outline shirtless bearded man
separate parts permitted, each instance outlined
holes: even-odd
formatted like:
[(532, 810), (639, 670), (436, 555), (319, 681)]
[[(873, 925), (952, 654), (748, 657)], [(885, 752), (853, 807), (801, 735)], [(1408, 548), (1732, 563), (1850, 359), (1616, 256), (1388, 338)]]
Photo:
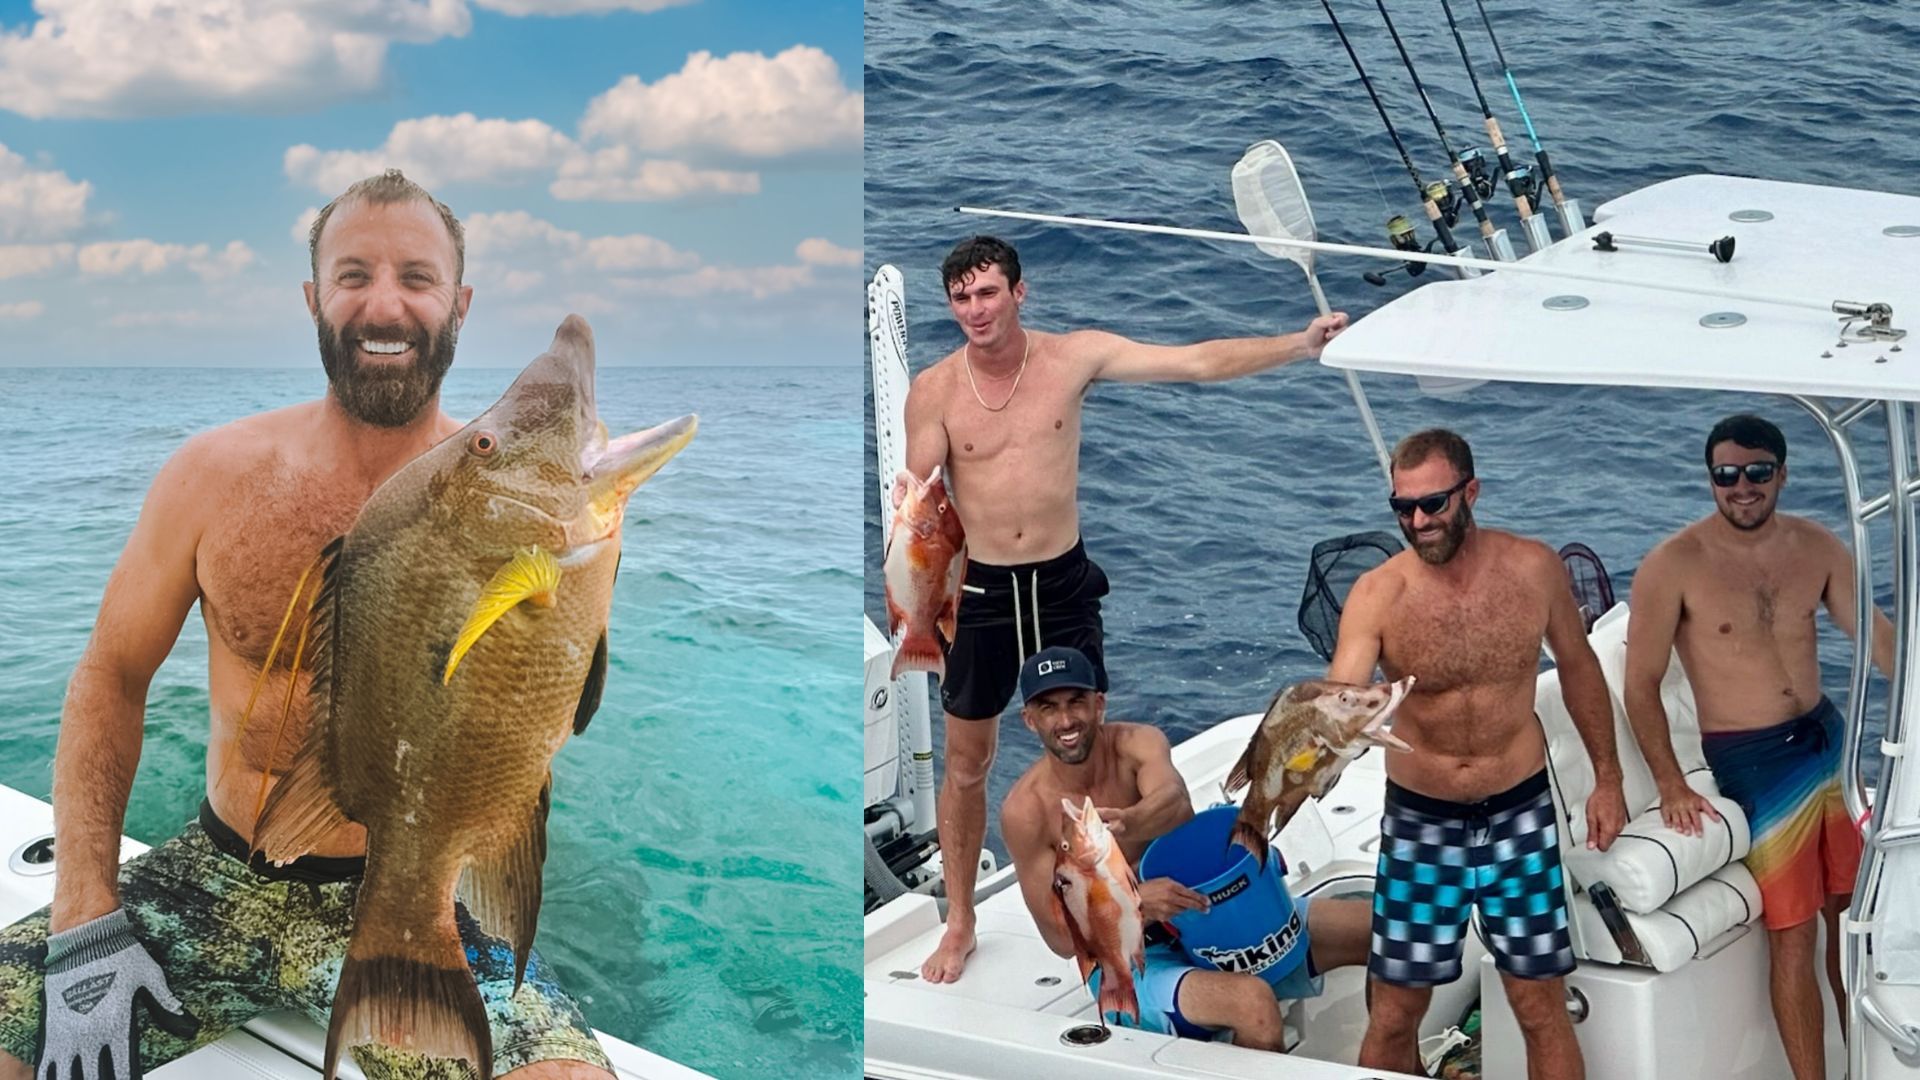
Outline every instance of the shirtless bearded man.
[(1594, 765), (1597, 783), (1586, 808), (1590, 847), (1608, 848), (1624, 822), (1625, 810), (1608, 693), (1561, 561), (1542, 543), (1473, 524), (1479, 486), (1467, 442), (1450, 431), (1434, 429), (1408, 436), (1393, 451), (1391, 504), (1410, 547), (1355, 582), (1343, 612), (1328, 678), (1348, 683), (1371, 683), (1376, 664), (1390, 681), (1416, 675), (1415, 688), (1397, 712), (1393, 729), (1415, 752), (1391, 755), (1373, 908), (1369, 1024), (1358, 1060), (1362, 1066), (1420, 1073), (1416, 1037), (1434, 987), (1461, 976), (1465, 927), (1477, 905), (1526, 1047), (1529, 1076), (1539, 1080), (1579, 1080), (1585, 1069), (1564, 1002), (1564, 976), (1574, 968), (1560, 868), (1555, 813), (1545, 767), (1545, 736), (1533, 709), (1542, 638), (1553, 648), (1565, 703)]
[(1026, 294), (1017, 255), (1009, 245), (990, 237), (974, 237), (959, 244), (941, 267), (950, 307), (967, 340), (962, 347), (915, 377), (905, 407), (908, 468), (921, 477), (942, 464), (967, 537), (970, 562), (941, 694), (945, 713), (945, 775), (938, 803), (943, 873), (950, 905), (943, 939), (921, 971), (933, 983), (959, 979), (975, 943), (974, 887), (986, 822), (986, 780), (997, 742), (997, 721), (1013, 694), (1022, 662), (1045, 645), (1070, 645), (1089, 657), (1106, 689), (1100, 599), (1109, 590), (1106, 575), (1087, 556), (1080, 541), (1077, 495), (1081, 403), (1094, 380), (1148, 382), (1224, 380), (1315, 356), (1347, 323), (1341, 312), (1315, 319), (1301, 332), (1277, 337), (1215, 340), (1179, 347), (1149, 345), (1097, 330), (1047, 334), (1022, 327), (1019, 310)]
[[(284, 774), (305, 730), (308, 672), (298, 674), (287, 733), (256, 715), (242, 738), (239, 721), (301, 573), (326, 543), (347, 531), (373, 489), (413, 458), (462, 426), (439, 409), (439, 393), (472, 292), (462, 282), (462, 228), (448, 209), (398, 171), (357, 183), (322, 211), (309, 236), (314, 279), (304, 287), (330, 389), (323, 399), (237, 420), (189, 439), (160, 470), (106, 587), (93, 633), (68, 685), (54, 767), (53, 803), (60, 868), (52, 905), (0, 931), (0, 1078), (26, 1077), (43, 1044), (55, 1075), (66, 1080), (76, 1057), (91, 1078), (105, 1052), (122, 1078), (131, 1075), (130, 1044), (148, 1070), (270, 1009), (296, 1009), (326, 1024), (364, 860), (365, 829), (350, 824), (292, 864), (277, 868), (248, 853), (260, 783)], [(210, 720), (206, 802), (182, 835), (119, 867), (121, 827), (140, 752), (147, 687), (197, 601), (208, 631)], [(578, 1009), (539, 960), (530, 961), (523, 990), (514, 995), (512, 946), (481, 936), (471, 917), (460, 924), (493, 1025), (494, 1074), (516, 1080), (613, 1077), (606, 1058)], [(467, 1076), (464, 1064), (369, 1044), (352, 1052), (372, 1078)], [(288, 672), (277, 663), (258, 695), (262, 703), (288, 697)]]
[[(1824, 1077), (1823, 1012), (1815, 973), (1816, 915), (1824, 914), (1827, 927), (1827, 971), (1843, 1023), (1847, 1011), (1841, 989), (1838, 917), (1848, 904), (1861, 851), (1860, 836), (1847, 815), (1840, 787), (1841, 716), (1820, 688), (1815, 612), (1824, 605), (1833, 623), (1852, 637), (1856, 627), (1854, 566), (1850, 552), (1833, 534), (1811, 520), (1774, 512), (1787, 475), (1785, 438), (1776, 426), (1754, 415), (1735, 415), (1722, 420), (1707, 437), (1706, 462), (1717, 510), (1665, 540), (1648, 555), (1634, 577), (1628, 641), (1626, 703), (1634, 732), (1660, 790), (1663, 818), (1680, 832), (1699, 833), (1699, 815), (1719, 816), (1686, 782), (1675, 757), (1659, 689), (1675, 645), (1695, 696), (1704, 754), (1721, 792), (1741, 806), (1751, 827), (1752, 846), (1746, 862), (1759, 884), (1770, 946), (1770, 998), (1795, 1080)], [(1884, 674), (1892, 672), (1893, 630), (1876, 609), (1872, 658)]]

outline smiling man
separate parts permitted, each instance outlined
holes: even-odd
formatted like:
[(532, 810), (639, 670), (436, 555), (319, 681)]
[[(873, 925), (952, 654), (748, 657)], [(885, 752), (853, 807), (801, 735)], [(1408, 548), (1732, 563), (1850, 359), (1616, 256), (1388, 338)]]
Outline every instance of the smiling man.
[(986, 821), (986, 780), (997, 743), (997, 720), (1011, 699), (1023, 661), (1047, 645), (1074, 646), (1092, 662), (1100, 690), (1107, 688), (1100, 599), (1108, 593), (1108, 579), (1081, 544), (1077, 501), (1082, 402), (1094, 381), (1153, 382), (1225, 380), (1316, 356), (1347, 324), (1344, 312), (1316, 318), (1301, 332), (1274, 337), (1223, 339), (1176, 347), (1142, 344), (1101, 330), (1045, 333), (1023, 327), (1019, 313), (1027, 292), (1014, 248), (993, 237), (975, 236), (958, 244), (941, 267), (950, 308), (966, 339), (960, 348), (915, 377), (905, 407), (908, 468), (921, 477), (942, 465), (967, 535), (969, 564), (942, 688), (946, 745), (938, 824), (949, 910), (943, 940), (921, 970), (930, 982), (958, 980), (975, 945), (973, 893)]
[(1416, 675), (1417, 683), (1397, 712), (1394, 730), (1416, 752), (1390, 755), (1373, 907), (1368, 1028), (1358, 1057), (1361, 1066), (1419, 1073), (1417, 1035), (1434, 987), (1460, 978), (1466, 926), (1476, 908), (1526, 1048), (1529, 1076), (1539, 1080), (1578, 1080), (1585, 1068), (1564, 1003), (1564, 976), (1574, 968), (1543, 729), (1534, 710), (1542, 642), (1551, 645), (1566, 706), (1592, 762), (1597, 780), (1586, 808), (1589, 847), (1607, 849), (1626, 821), (1610, 698), (1561, 560), (1537, 540), (1476, 525), (1473, 511), (1481, 489), (1469, 445), (1455, 432), (1431, 428), (1404, 438), (1393, 451), (1390, 505), (1411, 547), (1359, 578), (1349, 592), (1327, 678), (1346, 683), (1371, 683), (1376, 665), (1390, 681)]
[[(322, 210), (310, 233), (313, 278), (304, 289), (330, 388), (322, 399), (240, 419), (189, 439), (162, 467), (107, 584), (93, 633), (69, 681), (54, 766), (53, 808), (60, 869), (52, 905), (0, 931), (0, 1078), (27, 1078), (26, 1061), (41, 1060), (41, 1076), (97, 1076), (103, 1054), (127, 1077), (130, 1053), (152, 1069), (271, 1009), (294, 1009), (326, 1024), (364, 865), (365, 830), (349, 823), (290, 865), (274, 866), (249, 853), (261, 788), (283, 776), (308, 724), (308, 672), (263, 668), (289, 602), (321, 547), (347, 531), (373, 490), (403, 465), (462, 426), (439, 408), (439, 393), (472, 292), (463, 283), (463, 230), (447, 208), (395, 170), (357, 183)], [(206, 801), (180, 835), (122, 866), (117, 859), (129, 791), (140, 755), (147, 687), (197, 601), (208, 634), (210, 722)], [(494, 1074), (521, 1080), (611, 1077), (606, 1058), (579, 1011), (536, 957), (515, 995), (512, 946), (487, 938), (462, 911), (459, 924), (492, 1024)], [(352, 1053), (373, 1080), (464, 1075), (461, 1064), (369, 1044)], [(260, 706), (243, 732), (240, 718), (256, 697)], [(285, 731), (279, 722), (281, 701), (292, 703)]]
[[(1856, 636), (1854, 564), (1849, 550), (1831, 532), (1811, 520), (1775, 512), (1788, 473), (1784, 433), (1764, 418), (1742, 413), (1720, 420), (1707, 437), (1705, 456), (1716, 511), (1688, 526), (1651, 551), (1634, 577), (1628, 640), (1626, 702), (1630, 722), (1661, 794), (1662, 818), (1684, 834), (1701, 832), (1700, 815), (1718, 816), (1687, 784), (1674, 754), (1660, 687), (1675, 648), (1693, 690), (1706, 760), (1722, 793), (1742, 806), (1754, 838), (1746, 862), (1759, 884), (1770, 945), (1771, 1000), (1789, 1063), (1797, 1080), (1824, 1076), (1823, 1022), (1816, 973), (1817, 915), (1828, 924), (1827, 972), (1843, 1019), (1846, 1011), (1841, 989), (1838, 920), (1850, 897), (1861, 851), (1860, 836), (1847, 815), (1841, 789), (1842, 718), (1821, 689), (1815, 614), (1821, 606), (1848, 636)], [(1875, 609), (1872, 657), (1883, 673), (1892, 673), (1893, 633), (1890, 622)]]

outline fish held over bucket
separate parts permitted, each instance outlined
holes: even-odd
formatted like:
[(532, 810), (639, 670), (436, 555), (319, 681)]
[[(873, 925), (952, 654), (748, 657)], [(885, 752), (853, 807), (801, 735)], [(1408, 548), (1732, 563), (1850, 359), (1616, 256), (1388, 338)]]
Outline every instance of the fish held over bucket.
[(965, 532), (946, 486), (942, 467), (935, 466), (924, 481), (905, 469), (897, 475), (894, 488), (895, 509), (883, 562), (890, 638), (897, 642), (891, 677), (910, 671), (927, 671), (944, 680), (945, 656), (940, 640), (954, 641), (961, 590), (967, 567)]
[(1139, 1020), (1135, 976), (1144, 974), (1144, 927), (1136, 878), (1120, 846), (1088, 797), (1081, 808), (1064, 797), (1061, 801), (1067, 824), (1056, 862), (1054, 889), (1062, 917), (1072, 940), (1083, 983), (1097, 967), (1101, 974), (1098, 1005), (1102, 1018), (1115, 1013)]
[(554, 755), (570, 735), (582, 732), (598, 706), (607, 669), (607, 631), (625, 505), (632, 492), (692, 440), (698, 419), (691, 415), (610, 441), (595, 409), (593, 336), (585, 321), (572, 315), (559, 327), (550, 349), (527, 367), (498, 402), (467, 426), (399, 470), (373, 493), (348, 533), (328, 546), (303, 645), (310, 642), (311, 722), (304, 742), (257, 817), (253, 845), (275, 863), (293, 860), (350, 820), (367, 828), (367, 861), (325, 1045), (324, 1075), (334, 1078), (341, 1049), (377, 1041), (435, 1057), (466, 1058), (484, 1080), (493, 1068), (488, 1020), (455, 924), (456, 889), (485, 931), (513, 944), (517, 987), (536, 931)]
[(1395, 682), (1369, 686), (1314, 680), (1288, 686), (1275, 695), (1246, 749), (1227, 776), (1228, 793), (1251, 785), (1229, 839), (1253, 852), (1264, 869), (1270, 832), (1284, 827), (1308, 797), (1322, 798), (1332, 787), (1348, 763), (1375, 745), (1404, 751), (1412, 748), (1389, 730), (1393, 713), (1414, 685), (1412, 675)]

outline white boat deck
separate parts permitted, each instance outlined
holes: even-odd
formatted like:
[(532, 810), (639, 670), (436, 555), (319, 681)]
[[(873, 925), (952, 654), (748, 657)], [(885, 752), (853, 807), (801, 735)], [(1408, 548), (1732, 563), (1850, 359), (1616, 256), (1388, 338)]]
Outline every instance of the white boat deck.
[[(306, 1080), (320, 1075), (325, 1031), (303, 1015), (283, 1012), (266, 1015), (196, 1052), (147, 1074), (155, 1080)], [(31, 840), (52, 834), (52, 808), (41, 800), (0, 785), (0, 849), (10, 853)], [(706, 1075), (601, 1032), (596, 1033), (622, 1080), (705, 1080)], [(49, 903), (53, 889), (53, 874), (24, 874), (6, 866), (0, 869), (0, 924), (10, 923)], [(339, 1074), (351, 1080), (365, 1080), (357, 1066), (344, 1054)], [(123, 861), (144, 851), (145, 845), (123, 838), (121, 854)]]

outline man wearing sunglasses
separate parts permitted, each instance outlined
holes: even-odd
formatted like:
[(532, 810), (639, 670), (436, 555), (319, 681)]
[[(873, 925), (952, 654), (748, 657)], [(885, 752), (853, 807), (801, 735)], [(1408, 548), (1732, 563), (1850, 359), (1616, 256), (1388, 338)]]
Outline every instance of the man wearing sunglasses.
[(1586, 808), (1589, 846), (1605, 850), (1625, 823), (1625, 807), (1609, 695), (1561, 560), (1541, 542), (1474, 525), (1473, 508), (1480, 490), (1467, 442), (1454, 432), (1434, 428), (1406, 437), (1393, 453), (1391, 507), (1411, 547), (1361, 577), (1349, 591), (1328, 678), (1349, 683), (1371, 683), (1376, 665), (1388, 680), (1417, 676), (1415, 688), (1397, 711), (1394, 729), (1415, 751), (1387, 756), (1388, 781), (1372, 915), (1369, 1022), (1358, 1064), (1419, 1074), (1417, 1035), (1434, 987), (1460, 978), (1466, 926), (1476, 907), (1526, 1047), (1530, 1077), (1563, 1080), (1584, 1076), (1584, 1065), (1564, 1003), (1564, 976), (1574, 969), (1554, 809), (1546, 772), (1544, 732), (1533, 709), (1542, 640), (1552, 647), (1567, 708), (1593, 762), (1596, 781)]
[[(1716, 510), (1667, 539), (1646, 556), (1633, 581), (1624, 700), (1634, 732), (1660, 791), (1663, 819), (1681, 833), (1701, 832), (1700, 814), (1718, 819), (1709, 803), (1687, 784), (1675, 756), (1659, 689), (1675, 647), (1693, 689), (1705, 758), (1722, 793), (1743, 807), (1753, 840), (1746, 862), (1759, 884), (1770, 943), (1771, 1000), (1789, 1063), (1797, 1080), (1823, 1076), (1825, 1056), (1815, 954), (1819, 915), (1827, 920), (1827, 972), (1842, 1013), (1838, 920), (1849, 899), (1862, 846), (1841, 794), (1842, 717), (1820, 688), (1815, 611), (1824, 605), (1832, 622), (1852, 638), (1856, 631), (1854, 565), (1848, 548), (1827, 529), (1807, 519), (1774, 512), (1787, 476), (1785, 437), (1775, 424), (1745, 413), (1721, 420), (1707, 437), (1705, 460)], [(1872, 660), (1885, 674), (1892, 672), (1893, 630), (1876, 608)]]
[(1144, 344), (1104, 331), (1042, 332), (1022, 326), (1020, 309), (1027, 292), (1016, 251), (1000, 239), (977, 235), (958, 244), (941, 266), (950, 309), (965, 337), (961, 347), (914, 377), (905, 406), (908, 469), (921, 477), (943, 464), (967, 539), (969, 561), (941, 691), (945, 715), (944, 779), (939, 798), (939, 833), (950, 907), (942, 942), (922, 966), (922, 976), (935, 984), (956, 981), (975, 945), (973, 891), (986, 824), (986, 781), (997, 743), (998, 721), (1013, 696), (1023, 662), (1047, 645), (1074, 646), (1092, 662), (1101, 692), (1106, 689), (1101, 605), (1109, 580), (1081, 543), (1077, 502), (1082, 403), (1095, 380), (1126, 382), (1221, 381), (1314, 357), (1348, 322), (1344, 312), (1316, 318), (1301, 332), (1271, 337), (1223, 339), (1176, 347)]

